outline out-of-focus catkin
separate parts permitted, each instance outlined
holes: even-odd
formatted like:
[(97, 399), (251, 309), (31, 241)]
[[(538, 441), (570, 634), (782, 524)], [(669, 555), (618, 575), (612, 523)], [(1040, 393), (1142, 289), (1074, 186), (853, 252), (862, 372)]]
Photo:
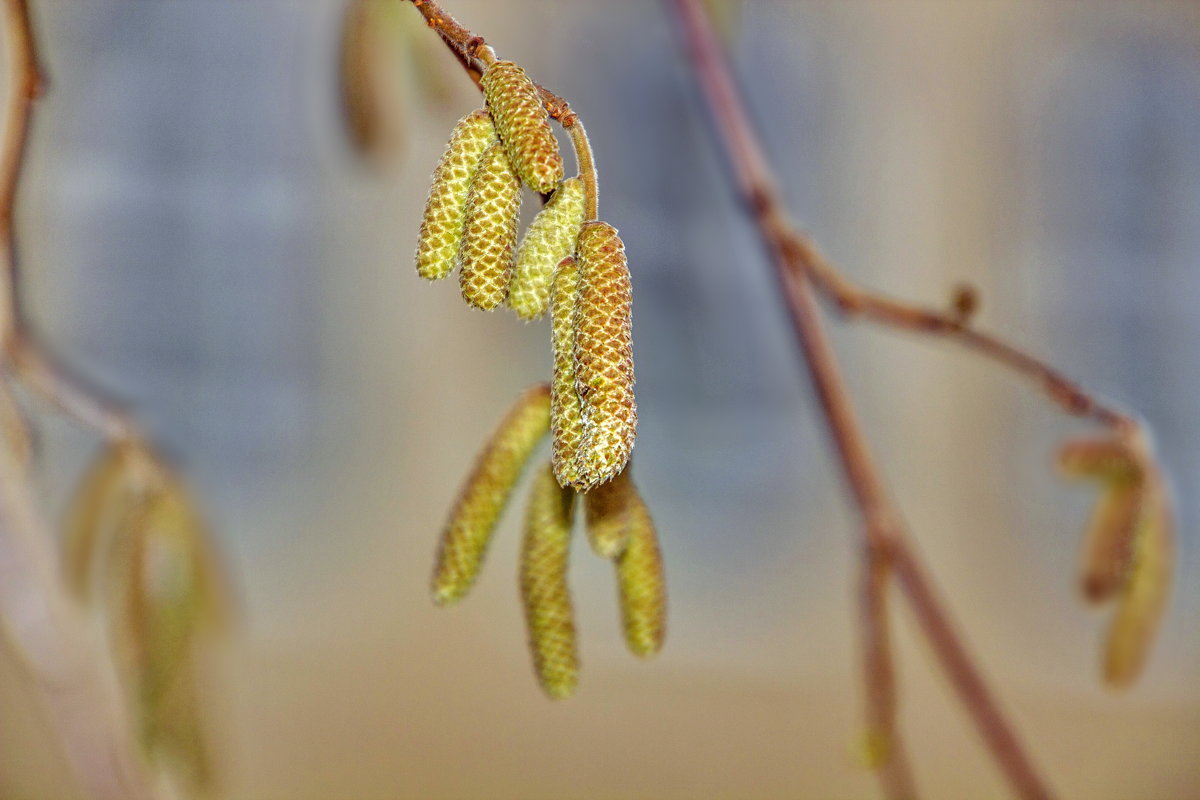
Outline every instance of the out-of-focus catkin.
[(549, 429), (550, 413), (550, 386), (539, 384), (526, 391), (513, 406), (497, 428), (479, 456), (472, 472), (462, 489), (442, 535), (432, 583), (432, 593), (435, 604), (444, 605), (456, 601), (466, 594), (476, 579), (497, 521), (532, 451)]
[(1127, 444), (1115, 439), (1082, 439), (1066, 443), (1060, 451), (1059, 464), (1063, 472), (1071, 477), (1088, 479), (1099, 483), (1099, 494), (1084, 537), (1080, 561), (1081, 587), (1085, 598), (1091, 602), (1100, 602), (1113, 596), (1127, 579), (1132, 558), (1133, 541), (1142, 515), (1146, 493), (1143, 470)]
[(575, 319), (579, 272), (576, 260), (570, 256), (560, 262), (554, 273), (551, 291), (551, 302), (553, 365), (551, 424), (553, 437), (552, 464), (555, 475), (562, 486), (575, 486), (578, 481), (578, 452), (583, 436), (583, 423), (580, 399), (576, 390), (574, 350), (575, 344)]
[(495, 309), (507, 296), (514, 258), (520, 203), (520, 185), (501, 146), (494, 143), (484, 154), (470, 184), (459, 257), (461, 263), (460, 286), (463, 298), (469, 305), (486, 310)]
[(578, 454), (578, 475), (575, 488), (585, 491), (616, 476), (625, 468), (631, 454), (636, 434), (637, 413), (634, 392), (631, 316), (632, 288), (624, 247), (615, 228), (605, 222), (584, 223), (578, 240), (579, 284), (575, 317), (575, 383), (582, 404), (583, 437)]
[(446, 277), (454, 268), (462, 239), (470, 184), (486, 150), (497, 142), (496, 132), (489, 114), (481, 109), (470, 113), (456, 124), (446, 149), (435, 170), (419, 232), (416, 258), (418, 275), (429, 280), (436, 280)]
[(1170, 592), (1174, 558), (1173, 523), (1165, 487), (1158, 478), (1147, 485), (1147, 495), (1141, 519), (1133, 543), (1132, 563), (1129, 574), (1118, 599), (1115, 614), (1109, 630), (1104, 659), (1104, 672), (1106, 683), (1119, 689), (1130, 685), (1141, 673), (1163, 616)]
[(562, 182), (546, 205), (537, 215), (526, 231), (518, 250), (507, 302), (520, 318), (530, 320), (540, 317), (546, 310), (554, 271), (561, 260), (573, 253), (584, 217), (585, 188), (582, 179), (575, 177)]
[(616, 561), (616, 565), (623, 627), (628, 650), (641, 657), (649, 657), (658, 652), (664, 642), (666, 625), (666, 594), (664, 570), (655, 527), (647, 507), (635, 490), (631, 495), (629, 518), (630, 522), (627, 545)]
[(522, 68), (509, 61), (496, 61), (487, 67), (482, 75), (481, 81), (487, 105), (493, 116), (498, 133), (516, 173), (524, 183), (537, 192), (545, 194), (552, 192), (564, 175), (563, 161), (544, 106), (537, 88)]
[(561, 487), (548, 465), (535, 479), (531, 488), (521, 560), (520, 581), (531, 652), (540, 684), (549, 697), (559, 700), (568, 696), (575, 690), (579, 666), (572, 603), (567, 582), (567, 572), (575, 495), (573, 490)]
[(631, 468), (627, 468), (607, 483), (601, 484), (584, 495), (586, 514), (586, 528), (589, 542), (594, 552), (604, 558), (615, 558), (623, 552), (628, 541), (633, 507), (637, 502), (636, 491), (630, 476)]

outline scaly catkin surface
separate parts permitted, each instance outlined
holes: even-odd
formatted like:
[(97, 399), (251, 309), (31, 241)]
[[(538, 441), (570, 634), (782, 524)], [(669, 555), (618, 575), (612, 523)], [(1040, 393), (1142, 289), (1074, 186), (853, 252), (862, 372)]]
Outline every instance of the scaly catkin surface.
[(637, 414), (634, 393), (634, 371), (631, 323), (631, 280), (623, 245), (614, 227), (602, 222), (588, 222), (583, 225), (579, 239), (579, 286), (577, 298), (575, 348), (575, 380), (583, 415), (583, 440), (579, 449), (576, 488), (585, 491), (616, 476), (625, 468), (631, 454), (636, 434)]
[(461, 263), (460, 286), (463, 298), (469, 305), (486, 310), (494, 309), (506, 299), (512, 270), (520, 205), (520, 185), (501, 146), (494, 143), (484, 154), (470, 185), (459, 258)]
[(567, 582), (567, 573), (575, 494), (571, 488), (561, 488), (548, 465), (537, 476), (531, 488), (521, 560), (520, 583), (532, 656), (541, 686), (551, 698), (560, 699), (568, 696), (575, 690), (579, 667), (572, 603)]
[(562, 260), (555, 270), (551, 292), (553, 367), (551, 422), (553, 438), (552, 464), (555, 475), (561, 486), (573, 486), (577, 483), (578, 452), (583, 436), (583, 425), (580, 401), (576, 390), (574, 353), (575, 341), (575, 315), (579, 272), (576, 259), (569, 257)]
[(630, 475), (631, 469), (627, 468), (610, 481), (596, 487), (584, 495), (586, 514), (586, 528), (589, 542), (594, 552), (601, 557), (612, 559), (620, 555), (627, 545), (631, 521), (632, 507), (636, 502), (636, 492)]
[(585, 188), (582, 180), (576, 177), (563, 181), (547, 204), (537, 215), (525, 233), (518, 250), (507, 303), (521, 319), (530, 320), (540, 317), (546, 310), (549, 302), (550, 286), (555, 268), (561, 260), (573, 253), (584, 217)]
[(481, 79), (487, 105), (493, 116), (497, 130), (516, 173), (524, 183), (539, 193), (549, 194), (564, 176), (563, 161), (538, 90), (522, 68), (509, 61), (497, 61), (486, 68)]
[(616, 560), (616, 565), (623, 627), (628, 650), (641, 657), (649, 657), (658, 652), (664, 642), (666, 623), (666, 592), (663, 565), (654, 523), (644, 502), (634, 489), (631, 495), (629, 539), (625, 550)]
[(464, 485), (443, 532), (432, 582), (432, 592), (435, 603), (443, 605), (456, 601), (466, 594), (476, 579), (497, 521), (531, 453), (549, 428), (550, 387), (540, 383), (524, 393), (501, 422), (477, 459), (474, 469)]
[(486, 149), (498, 141), (490, 115), (481, 109), (466, 116), (456, 124), (446, 149), (435, 170), (419, 232), (416, 259), (418, 275), (431, 281), (444, 278), (453, 270), (463, 234), (468, 194), (471, 180)]

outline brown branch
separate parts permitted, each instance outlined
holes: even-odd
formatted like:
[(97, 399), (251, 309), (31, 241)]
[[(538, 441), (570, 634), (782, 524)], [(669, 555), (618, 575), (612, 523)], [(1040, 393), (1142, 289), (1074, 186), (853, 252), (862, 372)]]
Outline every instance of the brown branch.
[[(22, 431), (7, 431), (10, 441), (0, 442), (0, 628), (28, 671), (32, 689), (56, 732), (77, 784), (91, 798), (111, 800), (151, 800), (153, 796), (103, 643), (69, 598), (59, 571), (52, 538), (38, 509), (31, 477), (16, 444)], [(22, 331), (16, 295), (13, 217), (34, 99), (38, 94), (41, 80), (26, 0), (3, 0), (8, 61), (4, 133), (0, 145), (0, 332), (5, 372), (21, 378), (75, 416), (109, 436), (126, 435), (131, 430), (126, 421), (70, 382)]]
[[(895, 574), (922, 629), (991, 754), (1018, 796), (1032, 800), (1044, 800), (1052, 796), (1031, 762), (966, 651), (935, 594), (883, 488), (882, 479), (864, 439), (833, 352), (826, 337), (813, 294), (812, 282), (823, 277), (827, 287), (832, 270), (821, 274), (800, 256), (815, 252), (791, 228), (786, 209), (705, 13), (698, 0), (671, 0), (694, 74), (708, 106), (717, 138), (726, 155), (741, 194), (772, 257), (795, 332), (837, 450), (839, 460), (862, 519), (867, 560), (885, 559)], [(864, 602), (869, 720), (886, 728), (894, 726), (894, 702), (889, 690), (890, 676), (883, 603), (874, 598), (870, 574)], [(1016, 351), (985, 337), (982, 351), (1040, 378), (1051, 388), (1051, 395), (1071, 409), (1082, 409), (1111, 424), (1126, 418), (1093, 401), (1079, 402), (1082, 391), (1030, 357), (1015, 358)], [(882, 776), (885, 791), (895, 798), (905, 788), (885, 772)], [(845, 293), (843, 299), (856, 299), (881, 314), (887, 304), (865, 303), (865, 295)], [(975, 344), (980, 338), (964, 339)]]
[[(459, 23), (433, 0), (408, 0), (421, 13), (429, 27), (435, 31), (455, 56), (476, 85), (481, 88), (481, 76), (484, 69), (497, 59), (494, 51), (482, 36), (477, 36)], [(598, 219), (598, 182), (592, 151), (582, 122), (564, 98), (535, 83), (549, 116), (557, 121), (570, 135), (579, 171), (585, 186), (586, 203), (585, 214), (586, 219)]]

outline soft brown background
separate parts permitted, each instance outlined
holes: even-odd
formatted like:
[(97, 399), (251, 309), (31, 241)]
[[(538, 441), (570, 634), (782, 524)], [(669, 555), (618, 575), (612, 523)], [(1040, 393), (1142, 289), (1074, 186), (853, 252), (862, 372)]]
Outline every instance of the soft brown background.
[[(579, 547), (573, 573), (585, 669), (577, 698), (556, 705), (542, 698), (529, 671), (515, 583), (518, 512), (505, 519), (478, 590), (457, 609), (435, 611), (425, 591), (435, 539), (453, 493), (481, 440), (520, 388), (548, 376), (548, 330), (465, 308), (452, 285), (424, 285), (410, 261), (429, 174), (453, 122), (480, 102), (450, 57), (431, 50), (449, 89), (432, 105), (406, 89), (406, 146), (400, 164), (371, 173), (349, 157), (341, 137), (333, 82), (340, 3), (323, 0), (58, 0), (32, 4), (53, 84), (38, 114), (19, 219), (30, 317), (65, 358), (109, 394), (128, 399), (185, 470), (205, 503), (241, 589), (242, 625), (221, 661), (211, 705), (230, 799), (421, 798), (868, 798), (876, 788), (854, 757), (860, 712), (853, 605), (854, 529), (812, 400), (755, 239), (731, 199), (662, 6), (640, 0), (601, 3), (446, 0), (449, 9), (573, 103), (588, 123), (599, 159), (603, 213), (625, 236), (634, 272), (639, 405), (638, 477), (661, 526), (671, 588), (671, 635), (660, 659), (641, 664), (622, 651), (610, 569)], [(1100, 616), (1082, 608), (1074, 590), (1075, 547), (1091, 496), (1053, 476), (1055, 443), (1081, 430), (1016, 380), (945, 345), (874, 330), (839, 327), (835, 340), (894, 491), (971, 646), (1052, 783), (1066, 798), (1200, 798), (1200, 560), (1193, 535), (1200, 502), (1200, 371), (1200, 8), (1191, 2), (935, 2), (745, 2), (729, 33), (743, 81), (799, 219), (852, 275), (899, 295), (941, 303), (959, 279), (981, 288), (984, 324), (1056, 362), (1103, 393), (1140, 410), (1157, 429), (1181, 499), (1180, 573), (1163, 640), (1139, 686), (1116, 696), (1097, 684)], [(902, 724), (928, 798), (1003, 798), (1006, 792), (903, 612), (898, 613)], [(61, 767), (10, 658), (0, 672), (0, 796), (38, 800), (70, 796)], [(39, 417), (46, 505), (56, 514), (96, 442), (66, 421)]]

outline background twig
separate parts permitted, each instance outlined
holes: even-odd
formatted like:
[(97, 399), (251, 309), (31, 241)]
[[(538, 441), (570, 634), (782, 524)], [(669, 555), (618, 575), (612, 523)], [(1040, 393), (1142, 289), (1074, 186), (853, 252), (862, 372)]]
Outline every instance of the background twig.
[[(77, 783), (86, 796), (100, 800), (148, 800), (155, 796), (143, 767), (106, 650), (97, 632), (67, 597), (51, 536), (37, 507), (31, 477), (12, 441), (0, 443), (0, 623), (13, 652), (27, 669), (33, 690), (58, 736)], [(73, 416), (111, 438), (126, 438), (133, 429), (124, 417), (76, 386), (22, 332), (15, 282), (16, 268), (13, 219), (34, 100), (42, 84), (26, 0), (4, 0), (6, 43), (8, 57), (6, 115), (0, 153), (0, 335), (3, 339), (6, 377), (15, 374)]]
[[(1027, 800), (1043, 800), (1051, 795), (957, 635), (906, 536), (864, 438), (839, 369), (820, 320), (811, 283), (813, 273), (801, 256), (813, 250), (795, 235), (765, 156), (701, 3), (696, 0), (671, 0), (692, 70), (710, 112), (716, 137), (727, 159), (741, 195), (772, 258), (806, 368), (812, 380), (850, 490), (862, 519), (867, 570), (873, 560), (883, 559), (896, 576), (926, 637), (990, 752), (1016, 793)], [(871, 707), (867, 717), (873, 726), (894, 730), (894, 700), (890, 693), (890, 660), (887, 655), (885, 607), (868, 571), (864, 601), (867, 698)], [(894, 751), (881, 770), (881, 780), (889, 797), (912, 795), (900, 751)], [(1101, 409), (1102, 420), (1112, 413), (1073, 387), (1071, 407)], [(1053, 391), (1061, 388), (1057, 374), (1044, 368), (1038, 372)], [(1029, 367), (1037, 363), (1026, 357), (1019, 362)]]

